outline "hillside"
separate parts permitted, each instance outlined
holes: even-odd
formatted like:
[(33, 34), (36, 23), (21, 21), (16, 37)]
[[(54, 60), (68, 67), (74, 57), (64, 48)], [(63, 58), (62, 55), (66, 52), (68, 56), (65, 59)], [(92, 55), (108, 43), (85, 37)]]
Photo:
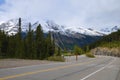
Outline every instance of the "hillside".
[(109, 55), (116, 56), (120, 56), (120, 30), (116, 31), (118, 32), (114, 32), (109, 35), (105, 36), (101, 39), (90, 45), (89, 46), (91, 50), (92, 53), (95, 54)]
[(118, 32), (114, 32), (106, 36), (105, 36), (99, 40), (89, 46), (92, 48), (94, 48), (99, 46), (102, 47), (107, 47), (111, 48), (116, 47), (120, 47), (120, 30), (116, 31)]

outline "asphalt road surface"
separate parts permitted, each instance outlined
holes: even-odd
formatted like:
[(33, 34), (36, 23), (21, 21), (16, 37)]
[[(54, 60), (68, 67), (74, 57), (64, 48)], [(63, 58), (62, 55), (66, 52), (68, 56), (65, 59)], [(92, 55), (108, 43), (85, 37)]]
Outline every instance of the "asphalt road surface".
[(103, 56), (99, 56), (95, 58), (87, 58), (83, 56), (81, 57), (79, 57), (78, 61), (75, 61), (74, 57), (67, 57), (67, 62), (64, 62), (54, 63), (38, 65), (28, 66), (13, 68), (4, 69), (0, 69), (0, 80), (120, 80), (120, 60), (119, 58)]

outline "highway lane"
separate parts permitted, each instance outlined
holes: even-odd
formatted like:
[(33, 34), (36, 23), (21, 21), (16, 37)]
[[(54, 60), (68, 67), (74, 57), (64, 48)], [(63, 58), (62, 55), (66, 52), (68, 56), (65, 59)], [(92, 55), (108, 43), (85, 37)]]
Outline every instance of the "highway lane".
[(118, 58), (103, 56), (98, 57), (94, 58), (87, 58), (83, 56), (84, 57), (79, 57), (79, 59), (78, 61), (72, 60), (74, 57), (68, 58), (68, 62), (53, 63), (49, 64), (45, 64), (39, 65), (29, 66), (14, 68), (4, 69), (0, 69), (0, 80), (120, 80), (120, 59)]

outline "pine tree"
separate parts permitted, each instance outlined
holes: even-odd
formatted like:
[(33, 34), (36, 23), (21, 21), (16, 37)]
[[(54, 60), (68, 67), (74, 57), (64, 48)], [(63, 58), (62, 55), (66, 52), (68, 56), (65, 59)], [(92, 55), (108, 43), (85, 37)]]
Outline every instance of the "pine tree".
[(26, 57), (31, 58), (32, 60), (33, 56), (33, 41), (34, 43), (33, 38), (33, 33), (31, 29), (31, 23), (29, 23), (29, 30), (26, 37)]
[(50, 33), (49, 31), (47, 38), (47, 42), (48, 54), (49, 56), (53, 56), (55, 51), (55, 46), (54, 41), (52, 41), (51, 31)]
[(61, 56), (61, 50), (59, 46), (58, 49), (58, 56)]
[(0, 31), (0, 57), (2, 57), (2, 42), (3, 34), (1, 30)]
[(41, 27), (40, 23), (37, 27), (36, 32), (36, 51), (37, 57), (38, 59), (42, 59), (43, 51), (43, 46), (44, 48), (43, 44), (44, 38), (43, 32), (41, 28)]
[(23, 58), (24, 52), (24, 46), (22, 38), (22, 34), (21, 25), (21, 18), (19, 18), (19, 24), (18, 33), (16, 35), (16, 51), (15, 56), (19, 58)]
[(8, 50), (8, 52), (6, 52), (10, 55), (8, 56), (12, 58), (15, 57), (15, 51), (16, 47), (15, 40), (15, 36), (13, 35), (9, 37)]
[(4, 30), (2, 33), (1, 40), (1, 55), (4, 57), (8, 57), (8, 52), (7, 54), (8, 47), (8, 43), (9, 37), (5, 34)]
[(55, 50), (55, 55), (57, 56), (61, 56), (61, 51), (60, 47), (56, 47)]

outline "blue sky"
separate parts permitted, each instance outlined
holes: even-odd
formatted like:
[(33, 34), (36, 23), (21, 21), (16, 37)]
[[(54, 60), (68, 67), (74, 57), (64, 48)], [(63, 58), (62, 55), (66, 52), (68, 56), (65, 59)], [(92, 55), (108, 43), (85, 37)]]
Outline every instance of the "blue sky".
[(9, 19), (21, 17), (26, 19), (32, 22), (39, 21), (52, 20), (57, 23), (63, 25), (77, 27), (83, 27), (90, 28), (99, 29), (107, 27), (120, 26), (120, 0), (0, 0), (0, 22), (9, 20)]
[(5, 1), (4, 0), (0, 0), (0, 5), (4, 3)]

